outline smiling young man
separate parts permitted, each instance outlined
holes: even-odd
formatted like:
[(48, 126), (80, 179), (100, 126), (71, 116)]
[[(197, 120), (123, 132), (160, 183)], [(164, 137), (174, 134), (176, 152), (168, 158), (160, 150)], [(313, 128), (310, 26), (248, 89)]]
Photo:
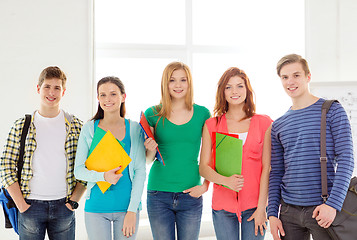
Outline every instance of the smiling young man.
[(85, 190), (85, 185), (74, 178), (74, 162), (78, 139), (82, 125), (82, 121), (60, 109), (60, 102), (65, 93), (66, 77), (63, 71), (57, 67), (48, 67), (41, 72), (37, 87), (37, 91), (40, 97), (40, 108), (33, 113), (25, 143), (24, 163), (19, 184), (17, 177), (17, 164), (19, 156), (19, 146), (21, 134), (25, 119), (21, 118), (15, 122), (8, 136), (1, 159), (0, 177), (2, 183), (8, 190), (19, 210), (19, 231), (20, 239), (44, 239), (46, 230), (50, 239), (75, 239), (75, 218), (74, 211), (78, 206), (78, 202)]
[(268, 214), (271, 232), (275, 240), (279, 239), (279, 232), (282, 239), (309, 240), (311, 234), (314, 240), (325, 240), (330, 238), (326, 230), (332, 223), (336, 215), (336, 211), (340, 211), (344, 200), (353, 170), (353, 149), (351, 129), (349, 121), (345, 111), (339, 103), (333, 103), (327, 115), (327, 128), (326, 132), (327, 146), (327, 172), (328, 192), (329, 196), (325, 204), (321, 197), (320, 144), (321, 109), (324, 99), (312, 95), (309, 90), (309, 84), (311, 77), (307, 61), (297, 54), (292, 54), (283, 57), (277, 64), (277, 71), (285, 91), (292, 100), (292, 106), (285, 114), (273, 123), (271, 131), (272, 142), (271, 165), (271, 170), (269, 182), (269, 195)]

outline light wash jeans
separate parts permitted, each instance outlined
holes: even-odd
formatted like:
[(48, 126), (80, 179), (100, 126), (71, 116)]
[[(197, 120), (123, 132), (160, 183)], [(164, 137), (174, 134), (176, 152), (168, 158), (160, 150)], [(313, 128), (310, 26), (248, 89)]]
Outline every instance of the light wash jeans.
[(154, 240), (175, 240), (175, 225), (177, 229), (177, 236), (179, 240), (197, 240), (199, 235), (200, 229), (202, 210), (202, 196), (198, 198), (194, 198), (187, 193), (177, 192), (170, 192), (154, 191), (148, 190), (147, 195), (147, 208), (152, 232)]
[(258, 230), (258, 236), (255, 236), (255, 225), (254, 220), (247, 221), (252, 215), (256, 209), (256, 208), (246, 210), (241, 213), (242, 221), (240, 224), (236, 214), (223, 210), (212, 210), (213, 222), (217, 240), (240, 240), (239, 232), (241, 227), (241, 232), (242, 240), (260, 240), (264, 239), (265, 235), (265, 231), (263, 237)]
[(127, 212), (103, 213), (97, 213), (85, 212), (85, 223), (88, 236), (88, 239), (93, 240), (123, 240), (125, 239), (132, 240), (136, 239), (136, 236), (138, 231), (140, 212), (138, 211), (136, 215), (136, 220), (135, 233), (129, 238), (123, 235), (122, 229), (123, 229), (124, 218)]

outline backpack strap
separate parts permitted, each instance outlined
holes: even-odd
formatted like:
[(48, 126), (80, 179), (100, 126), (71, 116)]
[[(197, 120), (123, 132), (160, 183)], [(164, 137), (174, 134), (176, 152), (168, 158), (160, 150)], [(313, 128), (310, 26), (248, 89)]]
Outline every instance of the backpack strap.
[(22, 130), (20, 144), (20, 148), (19, 157), (17, 165), (17, 172), (18, 182), (20, 186), (22, 168), (23, 168), (24, 161), (23, 156), (24, 158), (24, 153), (25, 143), (26, 137), (28, 133), (29, 125), (30, 125), (32, 116), (28, 114), (26, 114), (25, 117), (25, 122)]
[(325, 101), (322, 106), (321, 113), (321, 118), (320, 139), (320, 157), (321, 177), (321, 184), (322, 194), (321, 196), (323, 200), (323, 202), (326, 202), (329, 196), (328, 194), (327, 179), (327, 165), (326, 144), (326, 116), (333, 102), (339, 102), (336, 100), (325, 100)]

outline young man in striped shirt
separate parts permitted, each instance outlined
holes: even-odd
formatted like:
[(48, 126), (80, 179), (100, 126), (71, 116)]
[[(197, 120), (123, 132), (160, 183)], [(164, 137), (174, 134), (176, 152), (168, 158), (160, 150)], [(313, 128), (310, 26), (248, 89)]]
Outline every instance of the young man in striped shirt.
[(78, 140), (82, 125), (82, 121), (60, 109), (60, 102), (66, 90), (66, 77), (63, 71), (57, 67), (48, 67), (41, 72), (37, 87), (40, 100), (40, 108), (33, 113), (25, 143), (23, 163), (20, 185), (17, 176), (17, 163), (19, 159), (19, 146), (22, 130), (24, 126), (25, 119), (21, 118), (15, 122), (9, 133), (1, 158), (0, 169), (0, 179), (3, 185), (7, 189), (14, 201), (19, 211), (19, 231), (20, 239), (44, 239), (46, 230), (50, 239), (60, 239), (75, 240), (75, 218), (74, 211), (78, 206), (78, 202), (85, 190), (85, 183), (78, 182), (74, 176), (74, 163)]
[(269, 184), (269, 193), (268, 216), (270, 223), (270, 227), (274, 240), (281, 239), (309, 240), (311, 234), (314, 240), (325, 240), (330, 238), (326, 230), (332, 223), (336, 215), (336, 211), (340, 211), (344, 200), (353, 170), (353, 149), (351, 129), (346, 112), (339, 103), (333, 103), (327, 115), (327, 129), (326, 133), (327, 143), (327, 176), (329, 196), (325, 204), (321, 196), (320, 145), (321, 108), (324, 100), (311, 94), (308, 86), (311, 79), (311, 75), (306, 60), (294, 53), (283, 57), (277, 64), (277, 72), (281, 80), (283, 88), (292, 100), (292, 106), (285, 114), (273, 123), (271, 132), (272, 142), (271, 170)]

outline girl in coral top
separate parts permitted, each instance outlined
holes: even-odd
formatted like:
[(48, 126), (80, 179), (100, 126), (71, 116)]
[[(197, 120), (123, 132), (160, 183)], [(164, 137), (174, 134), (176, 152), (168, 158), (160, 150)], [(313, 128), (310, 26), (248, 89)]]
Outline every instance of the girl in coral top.
[[(214, 183), (212, 206), (212, 211), (213, 221), (217, 239), (232, 240), (240, 239), (238, 234), (241, 231), (242, 240), (259, 239), (264, 239), (265, 231), (267, 222), (266, 211), (270, 162), (270, 127), (272, 122), (271, 118), (265, 115), (256, 114), (253, 98), (253, 91), (249, 80), (245, 72), (235, 67), (232, 67), (225, 71), (218, 83), (214, 112), (214, 116), (206, 121), (203, 132), (200, 166), (200, 174), (206, 179)], [(215, 148), (215, 144), (212, 140), (212, 135), (217, 132), (227, 134), (236, 134), (243, 142), (242, 165), (241, 175), (236, 174), (227, 177), (217, 173), (215, 166), (215, 159), (213, 155), (213, 148)]]

